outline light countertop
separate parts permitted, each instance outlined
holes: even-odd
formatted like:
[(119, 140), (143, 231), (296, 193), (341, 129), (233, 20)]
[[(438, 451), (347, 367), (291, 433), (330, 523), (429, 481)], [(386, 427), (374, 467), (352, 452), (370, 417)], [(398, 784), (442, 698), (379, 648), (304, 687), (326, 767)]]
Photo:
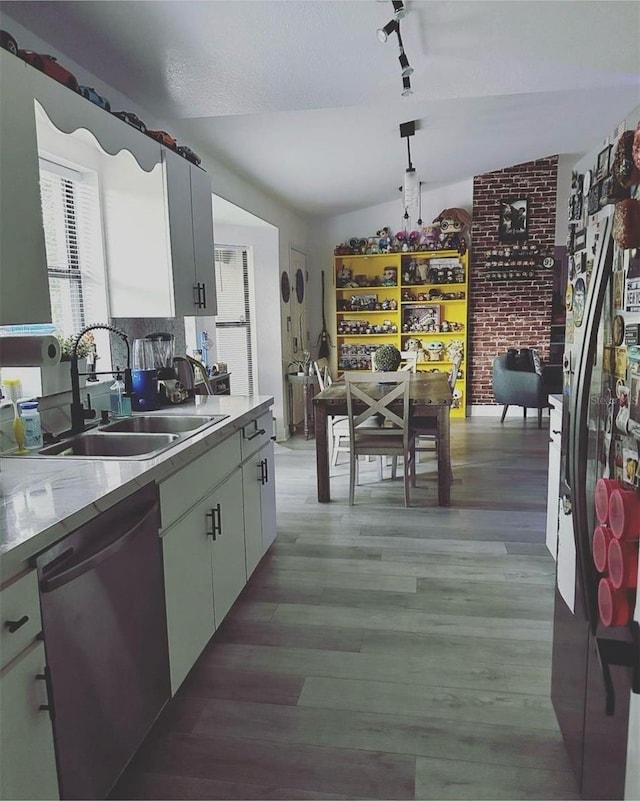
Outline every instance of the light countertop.
[(226, 414), (227, 418), (191, 435), (168, 450), (150, 459), (86, 459), (81, 457), (7, 456), (0, 459), (0, 584), (28, 567), (31, 557), (113, 505), (136, 489), (153, 481), (160, 482), (228, 437), (269, 409), (273, 402), (270, 396), (197, 396), (195, 402), (161, 409), (155, 414)]

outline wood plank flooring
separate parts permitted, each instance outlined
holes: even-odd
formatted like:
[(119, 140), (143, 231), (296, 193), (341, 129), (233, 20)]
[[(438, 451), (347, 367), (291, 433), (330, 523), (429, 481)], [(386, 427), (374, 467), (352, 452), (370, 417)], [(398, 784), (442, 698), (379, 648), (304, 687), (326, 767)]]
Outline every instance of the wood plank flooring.
[(112, 793), (114, 799), (571, 799), (580, 798), (549, 698), (554, 564), (544, 545), (548, 436), (548, 417), (539, 431), (537, 421), (514, 418), (504, 423), (481, 417), (452, 422), (453, 487), (451, 508), (438, 508), (434, 460), (425, 454), (418, 468), (418, 488), (412, 491), (412, 508), (403, 507), (402, 479), (379, 481), (375, 462), (362, 464), (354, 508), (348, 506), (348, 464), (332, 469), (332, 504), (316, 503), (314, 442), (297, 438), (276, 448), (278, 537), (219, 630)]

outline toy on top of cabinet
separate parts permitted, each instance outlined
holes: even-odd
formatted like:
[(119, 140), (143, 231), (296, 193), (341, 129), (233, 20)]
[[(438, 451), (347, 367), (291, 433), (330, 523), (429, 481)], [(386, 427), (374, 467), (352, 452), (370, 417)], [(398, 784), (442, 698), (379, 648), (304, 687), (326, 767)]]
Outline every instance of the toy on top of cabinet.
[(440, 229), (439, 238), (439, 249), (456, 250), (462, 255), (467, 251), (469, 244), (469, 239), (472, 220), (468, 212), (461, 208), (449, 208), (443, 210), (433, 221), (434, 225), (438, 224)]

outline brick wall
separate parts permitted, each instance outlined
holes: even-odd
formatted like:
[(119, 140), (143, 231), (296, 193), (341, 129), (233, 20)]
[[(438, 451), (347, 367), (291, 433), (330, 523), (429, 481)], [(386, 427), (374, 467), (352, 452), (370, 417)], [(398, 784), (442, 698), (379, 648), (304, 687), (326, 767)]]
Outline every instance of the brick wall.
[(469, 335), (471, 364), (470, 404), (494, 404), (491, 382), (491, 366), (494, 357), (506, 351), (507, 347), (537, 347), (544, 361), (549, 353), (553, 271), (540, 267), (531, 280), (495, 280), (487, 277), (485, 266), (488, 251), (506, 246), (498, 241), (499, 200), (503, 198), (528, 198), (528, 238), (525, 244), (535, 244), (542, 255), (554, 254), (558, 158), (553, 156), (474, 177), (472, 242), (470, 284)]

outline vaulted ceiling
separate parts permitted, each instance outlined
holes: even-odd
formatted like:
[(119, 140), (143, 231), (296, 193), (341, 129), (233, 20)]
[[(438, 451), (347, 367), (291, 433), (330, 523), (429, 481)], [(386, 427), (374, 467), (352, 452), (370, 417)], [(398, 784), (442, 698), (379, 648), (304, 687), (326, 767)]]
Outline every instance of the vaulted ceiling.
[[(331, 215), (394, 200), (407, 162), (406, 140), (400, 139), (399, 123), (417, 120), (416, 132), (411, 141), (411, 158), (427, 189), (453, 183), (485, 172), (553, 154), (580, 153), (598, 146), (630, 109), (640, 103), (640, 3), (635, 1), (407, 0), (408, 14), (400, 23), (405, 52), (414, 71), (410, 78), (413, 94), (404, 98), (396, 35), (381, 44), (375, 32), (393, 18), (392, 2), (375, 0), (107, 0), (58, 2), (1, 2), (1, 10), (131, 99), (167, 123), (179, 121), (195, 149), (205, 149), (305, 215)], [(2, 19), (2, 27), (10, 30), (11, 19)]]

